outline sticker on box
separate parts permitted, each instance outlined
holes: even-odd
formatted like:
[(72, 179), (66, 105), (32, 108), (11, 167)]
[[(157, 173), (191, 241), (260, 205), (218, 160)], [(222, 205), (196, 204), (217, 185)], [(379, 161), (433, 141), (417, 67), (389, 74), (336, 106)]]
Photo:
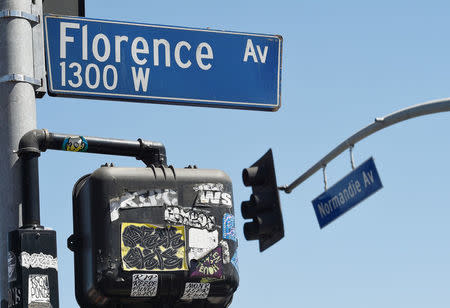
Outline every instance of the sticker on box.
[(21, 252), (20, 257), (20, 263), (22, 267), (29, 268), (34, 268), (47, 269), (52, 268), (56, 270), (58, 270), (57, 262), (57, 258), (55, 256), (55, 258), (51, 255), (43, 254), (42, 252), (38, 254), (36, 253), (31, 254), (31, 255), (27, 252)]
[(110, 211), (111, 221), (116, 221), (119, 217), (119, 210), (138, 208), (147, 207), (152, 207), (173, 206), (178, 205), (178, 195), (177, 191), (170, 189), (156, 189), (152, 190), (143, 190), (131, 193), (129, 192), (124, 193), (121, 197), (110, 199)]
[(210, 289), (210, 283), (195, 283), (189, 282), (185, 284), (185, 289), (182, 297), (180, 298), (183, 300), (201, 299), (205, 299), (208, 297)]
[(223, 274), (222, 250), (220, 246), (219, 246), (203, 258), (199, 260), (196, 266), (192, 271), (190, 277), (205, 277), (218, 278), (222, 278)]
[(232, 208), (232, 198), (231, 193), (224, 191), (224, 185), (220, 183), (206, 183), (202, 184), (197, 184), (192, 188), (197, 192), (197, 196), (195, 202), (195, 206), (219, 206), (228, 208)]
[(16, 281), (17, 277), (17, 272), (16, 268), (17, 266), (17, 260), (15, 254), (11, 251), (9, 251), (7, 256), (8, 268), (8, 283)]
[(190, 228), (189, 231), (189, 255), (188, 253), (189, 262), (192, 260), (198, 260), (202, 258), (218, 246), (218, 232), (217, 230), (210, 232), (204, 229)]
[(226, 264), (230, 263), (230, 252), (228, 243), (224, 240), (222, 240), (220, 241), (220, 245), (222, 248), (222, 253), (223, 263)]
[(33, 274), (28, 276), (28, 304), (32, 307), (51, 307), (50, 302), (50, 291), (48, 275), (43, 275)]
[(199, 211), (192, 210), (179, 207), (166, 207), (164, 214), (165, 221), (172, 223), (180, 224), (192, 227), (204, 229), (211, 230), (215, 229), (216, 225), (215, 217), (206, 213)]
[(170, 226), (162, 228), (150, 224), (136, 223), (122, 223), (121, 230), (121, 242), (122, 266), (125, 271), (174, 271), (187, 270), (186, 254), (185, 249), (185, 230), (184, 226)]
[(156, 296), (157, 292), (158, 284), (158, 274), (133, 274), (132, 279), (132, 287), (130, 297), (152, 297)]
[(235, 226), (235, 219), (233, 215), (229, 213), (225, 213), (223, 217), (223, 238), (225, 239), (229, 239), (235, 241), (237, 241)]

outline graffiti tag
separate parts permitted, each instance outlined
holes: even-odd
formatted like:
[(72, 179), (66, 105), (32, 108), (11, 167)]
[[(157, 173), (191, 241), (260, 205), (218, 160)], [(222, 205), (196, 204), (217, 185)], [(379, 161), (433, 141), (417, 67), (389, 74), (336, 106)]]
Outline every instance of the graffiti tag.
[(139, 270), (152, 271), (177, 270), (187, 270), (185, 255), (185, 234), (183, 226), (161, 228), (148, 224), (140, 224), (122, 223), (122, 249), (123, 269), (129, 271)]
[(164, 214), (165, 220), (168, 222), (180, 224), (192, 227), (205, 229), (209, 230), (213, 230), (215, 227), (215, 216), (210, 216), (204, 213), (192, 210), (188, 210), (178, 207), (167, 207)]
[(222, 251), (222, 247), (218, 247), (215, 249), (202, 259), (198, 261), (198, 263), (194, 269), (191, 273), (191, 277), (206, 277), (221, 278), (223, 274)]
[(133, 274), (132, 278), (132, 282), (131, 297), (152, 297), (156, 296), (157, 292), (158, 282), (158, 274)]
[(189, 282), (185, 284), (185, 289), (182, 297), (180, 298), (183, 300), (200, 299), (204, 299), (208, 297), (210, 289), (210, 283), (195, 283)]
[(21, 303), (22, 299), (22, 290), (18, 288), (15, 287), (8, 290), (8, 308), (14, 307), (20, 303)]
[(178, 205), (178, 195), (177, 191), (169, 189), (157, 189), (153, 190), (143, 190), (136, 192), (131, 193), (127, 192), (120, 197), (116, 198), (110, 200), (110, 207), (111, 221), (116, 221), (119, 217), (119, 209), (125, 209), (147, 207), (158, 207), (166, 205), (171, 206)]
[(58, 270), (57, 263), (57, 258), (50, 255), (45, 254), (41, 253), (38, 254), (34, 253), (30, 255), (30, 254), (26, 252), (22, 252), (20, 256), (20, 263), (22, 267), (29, 268), (38, 268), (45, 269), (52, 268), (56, 270)]
[(228, 213), (225, 213), (223, 217), (223, 238), (225, 239), (229, 239), (235, 241), (237, 241), (236, 233), (235, 228), (235, 219), (233, 215)]
[(28, 288), (29, 292), (28, 293), (28, 304), (35, 303), (50, 303), (50, 290), (48, 276), (46, 275), (29, 275)]
[(194, 185), (193, 189), (197, 192), (196, 204), (197, 206), (214, 205), (221, 205), (231, 209), (232, 205), (232, 198), (230, 193), (224, 191), (224, 185), (220, 183), (207, 183), (203, 184)]

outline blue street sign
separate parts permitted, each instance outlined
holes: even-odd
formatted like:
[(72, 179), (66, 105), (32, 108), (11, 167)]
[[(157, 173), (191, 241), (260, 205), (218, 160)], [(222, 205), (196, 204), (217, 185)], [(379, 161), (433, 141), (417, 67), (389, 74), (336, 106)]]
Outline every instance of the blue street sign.
[(153, 25), (75, 17), (47, 15), (45, 19), (45, 31), (48, 85), (49, 95), (155, 103), (161, 103), (275, 111), (280, 108), (281, 80), (281, 61), (282, 37), (277, 35), (253, 34), (212, 30)]
[(370, 158), (338, 182), (316, 198), (312, 202), (320, 227), (322, 228), (383, 187), (377, 171), (373, 158)]

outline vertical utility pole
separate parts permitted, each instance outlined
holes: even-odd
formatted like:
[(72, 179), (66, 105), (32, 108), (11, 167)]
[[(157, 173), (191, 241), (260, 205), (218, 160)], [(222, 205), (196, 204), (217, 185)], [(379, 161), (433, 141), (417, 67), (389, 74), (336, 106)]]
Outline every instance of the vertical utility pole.
[(7, 287), (8, 279), (7, 254), (7, 242), (8, 232), (17, 228), (21, 224), (20, 211), (22, 200), (21, 167), (17, 156), (14, 152), (18, 147), (19, 139), (28, 131), (36, 128), (36, 117), (35, 94), (34, 88), (38, 83), (35, 79), (33, 57), (33, 44), (32, 29), (36, 22), (36, 15), (32, 13), (34, 0), (0, 0), (0, 143), (0, 284), (0, 298), (3, 306), (8, 297)]

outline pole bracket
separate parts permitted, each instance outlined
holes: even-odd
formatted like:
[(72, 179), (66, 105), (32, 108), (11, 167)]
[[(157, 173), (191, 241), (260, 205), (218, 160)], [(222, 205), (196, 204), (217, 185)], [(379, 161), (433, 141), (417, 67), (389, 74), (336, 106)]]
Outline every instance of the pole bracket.
[(13, 10), (1, 10), (0, 13), (0, 18), (21, 18), (25, 19), (29, 21), (37, 24), (40, 23), (40, 16), (38, 15), (31, 14), (23, 11)]
[(36, 87), (41, 87), (42, 85), (42, 81), (38, 79), (21, 74), (6, 74), (8, 75), (1, 76), (0, 79), (0, 83), (11, 82), (25, 82), (30, 84)]

